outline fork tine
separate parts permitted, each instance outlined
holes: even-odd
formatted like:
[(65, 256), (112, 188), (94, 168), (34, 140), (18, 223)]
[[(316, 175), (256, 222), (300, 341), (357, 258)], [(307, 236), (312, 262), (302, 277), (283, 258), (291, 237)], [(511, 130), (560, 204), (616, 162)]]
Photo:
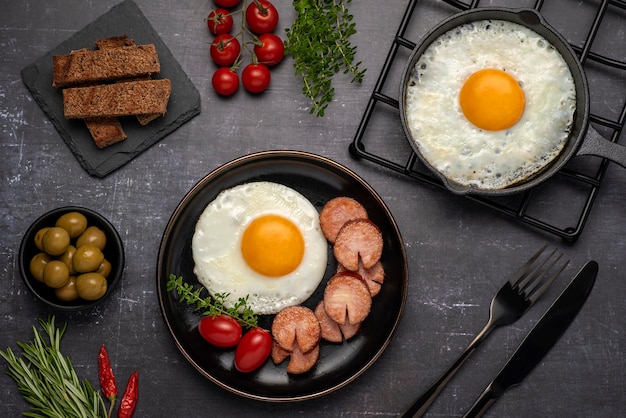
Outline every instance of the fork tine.
[(547, 244), (541, 248), (525, 263), (513, 274), (509, 280), (510, 284), (515, 288), (524, 277), (526, 272), (529, 270), (532, 265), (548, 246)]
[(545, 265), (553, 256), (557, 251), (555, 248), (548, 256), (519, 282), (517, 287), (520, 292), (525, 291), (531, 280), (535, 277), (539, 280), (543, 275), (546, 272), (554, 265), (554, 262), (551, 266), (544, 270), (544, 272), (538, 276), (537, 275)]
[[(561, 273), (565, 269), (569, 263), (569, 260), (566, 260), (563, 264), (549, 279), (544, 282), (542, 286), (531, 294), (527, 292), (527, 298), (533, 303), (543, 294), (552, 283)], [(559, 257), (555, 261), (550, 268), (561, 258), (560, 254)]]

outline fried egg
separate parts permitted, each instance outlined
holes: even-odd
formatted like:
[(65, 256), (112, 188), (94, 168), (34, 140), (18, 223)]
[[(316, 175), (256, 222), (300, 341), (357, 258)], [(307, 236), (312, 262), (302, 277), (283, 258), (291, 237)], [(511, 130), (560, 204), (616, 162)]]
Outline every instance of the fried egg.
[(229, 293), (226, 306), (232, 306), (239, 298), (248, 296), (248, 304), (256, 314), (268, 314), (275, 313), (288, 306), (298, 305), (310, 297), (322, 280), (327, 266), (328, 245), (319, 225), (319, 215), (312, 203), (297, 191), (284, 185), (270, 182), (251, 182), (224, 190), (206, 207), (197, 222), (192, 241), (194, 271), (200, 283), (206, 287), (212, 295)]
[(497, 20), (483, 20), (462, 25), (444, 34), (427, 47), (415, 64), (406, 89), (405, 104), (406, 125), (417, 148), (425, 160), (445, 177), (463, 185), (480, 189), (501, 189), (512, 185), (534, 174), (555, 158), (563, 148), (568, 138), (574, 118), (576, 95), (574, 81), (568, 66), (561, 55), (544, 37), (519, 24)]

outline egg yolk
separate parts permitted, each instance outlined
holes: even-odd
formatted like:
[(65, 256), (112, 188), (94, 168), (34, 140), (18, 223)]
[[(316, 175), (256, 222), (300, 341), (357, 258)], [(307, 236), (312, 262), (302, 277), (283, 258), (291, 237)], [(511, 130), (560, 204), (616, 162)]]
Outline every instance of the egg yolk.
[(241, 242), (242, 255), (248, 266), (258, 273), (270, 277), (279, 277), (290, 273), (296, 269), (302, 260), (304, 253), (304, 239), (298, 227), (291, 221), (283, 217), (275, 215), (264, 215), (253, 220), (244, 231)]
[(465, 82), (461, 89), (459, 96), (460, 104), (463, 114), (472, 124), (481, 129), (491, 131), (496, 131), (511, 128), (520, 118), (524, 110), (525, 102), (524, 93), (515, 78), (503, 71), (496, 69), (482, 69), (472, 74)]

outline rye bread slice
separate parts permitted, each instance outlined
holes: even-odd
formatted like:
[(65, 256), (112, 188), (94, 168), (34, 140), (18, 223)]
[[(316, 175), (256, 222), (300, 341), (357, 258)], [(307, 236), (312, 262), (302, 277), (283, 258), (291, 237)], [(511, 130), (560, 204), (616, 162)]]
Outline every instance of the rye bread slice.
[(97, 147), (101, 149), (118, 142), (125, 140), (127, 136), (122, 127), (119, 119), (115, 117), (109, 118), (100, 118), (86, 119), (85, 121), (91, 135)]
[(68, 87), (145, 76), (151, 76), (160, 73), (160, 64), (155, 46), (151, 44), (145, 45), (135, 45), (112, 48), (105, 48), (94, 50), (84, 50), (74, 51), (67, 55), (53, 55), (53, 87), (58, 88)]
[(67, 119), (87, 119), (101, 117), (112, 117), (153, 114), (165, 115), (169, 98), (171, 93), (171, 84), (169, 78), (156, 80), (135, 81), (85, 87), (67, 88), (63, 90), (64, 114)]

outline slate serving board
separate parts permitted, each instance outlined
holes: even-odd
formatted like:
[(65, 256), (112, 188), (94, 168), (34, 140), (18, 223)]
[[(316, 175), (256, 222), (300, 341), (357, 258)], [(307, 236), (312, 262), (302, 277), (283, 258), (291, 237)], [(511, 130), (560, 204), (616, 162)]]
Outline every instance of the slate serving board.
[[(136, 4), (131, 0), (126, 0), (113, 7), (106, 13), (29, 65), (21, 70), (22, 81), (83, 167), (91, 176), (104, 177), (122, 166), (200, 113), (201, 105), (199, 93), (179, 64)], [(155, 44), (161, 65), (161, 74), (157, 78), (170, 78), (172, 85), (172, 93), (169, 100), (167, 114), (145, 126), (141, 126), (133, 116), (120, 119), (128, 138), (123, 141), (102, 149), (97, 148), (83, 120), (69, 120), (64, 117), (62, 91), (52, 87), (52, 56), (68, 54), (73, 50), (84, 48), (95, 49), (94, 42), (99, 39), (127, 34), (138, 44)]]

